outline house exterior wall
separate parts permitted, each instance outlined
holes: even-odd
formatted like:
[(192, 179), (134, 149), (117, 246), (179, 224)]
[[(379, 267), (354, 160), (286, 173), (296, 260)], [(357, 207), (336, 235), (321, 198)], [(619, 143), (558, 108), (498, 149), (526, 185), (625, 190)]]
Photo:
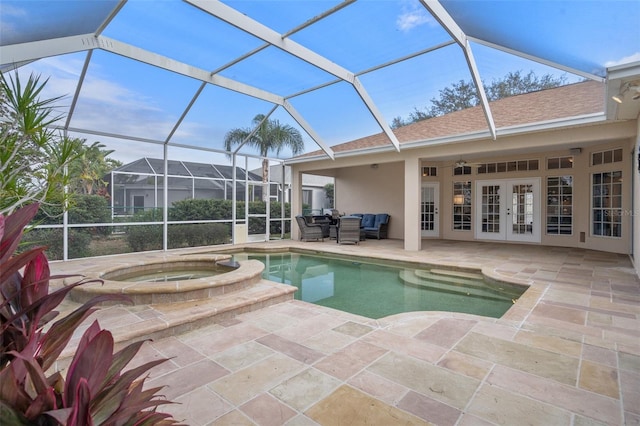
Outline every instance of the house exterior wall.
[(636, 132), (632, 163), (633, 165), (632, 169), (633, 177), (632, 182), (633, 190), (633, 208), (631, 216), (633, 219), (633, 230), (631, 254), (632, 254), (632, 260), (638, 276), (640, 276), (640, 116), (636, 123)]
[[(472, 199), (476, 199), (476, 180), (503, 180), (527, 178), (540, 178), (540, 212), (541, 239), (540, 244), (550, 246), (576, 247), (589, 248), (620, 253), (630, 253), (631, 246), (630, 231), (633, 226), (633, 219), (627, 212), (631, 211), (631, 179), (625, 178), (631, 174), (632, 164), (632, 145), (625, 139), (584, 148), (581, 153), (573, 156), (573, 169), (547, 169), (547, 159), (570, 155), (567, 149), (536, 153), (515, 155), (498, 155), (488, 158), (478, 159), (479, 162), (494, 162), (528, 160), (538, 160), (539, 167), (537, 171), (514, 172), (510, 173), (476, 174), (461, 176), (452, 176), (451, 167), (438, 167), (444, 173), (436, 178), (426, 177), (422, 181), (436, 181), (440, 183), (440, 238), (452, 240), (474, 240), (475, 222), (472, 219), (472, 230), (453, 230), (452, 222), (453, 214), (453, 181), (471, 181)], [(592, 173), (622, 171), (623, 176), (622, 193), (622, 238), (593, 236), (591, 226), (591, 212), (592, 204), (591, 185)], [(546, 233), (547, 211), (547, 177), (573, 176), (572, 215), (573, 223), (571, 235), (550, 235)], [(609, 150), (617, 148), (623, 148), (623, 162), (594, 166), (590, 166), (591, 153)], [(443, 163), (423, 161), (423, 166), (438, 166)], [(476, 203), (472, 202), (472, 218), (476, 217)]]
[[(474, 240), (475, 219), (471, 231), (455, 231), (452, 226), (453, 180), (468, 180), (474, 183), (478, 180), (502, 179), (532, 177), (540, 179), (541, 245), (575, 247), (629, 254), (640, 232), (634, 211), (640, 209), (633, 201), (640, 185), (636, 176), (631, 180), (634, 163), (633, 149), (638, 145), (638, 124), (634, 121), (612, 123), (605, 122), (569, 128), (554, 129), (510, 136), (499, 136), (497, 140), (485, 139), (429, 146), (412, 149), (406, 144), (400, 152), (390, 151), (372, 154), (360, 153), (356, 155), (338, 157), (334, 160), (318, 160), (292, 164), (293, 173), (326, 171), (335, 177), (336, 209), (345, 213), (368, 212), (386, 212), (392, 215), (390, 226), (390, 238), (405, 239), (405, 248), (411, 250), (421, 248), (407, 242), (407, 235), (419, 235), (420, 229), (413, 224), (406, 229), (408, 209), (415, 211), (421, 195), (419, 186), (405, 184), (405, 176), (412, 176), (405, 169), (405, 164), (415, 164), (438, 167), (438, 177), (421, 177), (423, 182), (434, 181), (440, 184), (440, 232), (438, 238), (456, 240)], [(593, 172), (622, 171), (622, 234), (621, 238), (593, 236), (591, 226), (592, 207), (591, 180)], [(573, 175), (573, 231), (571, 235), (546, 235), (547, 176)], [(537, 159), (539, 163), (539, 170), (513, 173), (501, 173), (453, 177), (452, 166), (459, 158), (475, 163)], [(621, 147), (623, 153), (622, 162), (595, 166), (590, 165), (591, 153)], [(546, 160), (550, 157), (570, 156), (570, 148), (581, 148), (581, 153), (574, 156), (574, 166), (570, 169), (548, 170)], [(293, 213), (301, 207), (293, 204)], [(472, 216), (476, 213), (472, 202)]]
[(336, 207), (341, 214), (366, 213), (387, 213), (391, 215), (388, 232), (390, 238), (402, 239), (404, 235), (404, 162), (381, 163), (374, 167), (370, 164), (340, 169), (336, 177), (335, 201)]

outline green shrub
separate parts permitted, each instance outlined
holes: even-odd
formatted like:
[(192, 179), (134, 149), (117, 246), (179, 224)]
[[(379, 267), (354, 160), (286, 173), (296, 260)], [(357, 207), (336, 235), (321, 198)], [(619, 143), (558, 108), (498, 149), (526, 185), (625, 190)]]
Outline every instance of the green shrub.
[[(201, 224), (173, 224), (168, 227), (168, 248), (196, 247), (210, 245), (225, 244), (230, 242), (231, 230), (229, 223), (205, 223)], [(208, 220), (232, 220), (232, 201), (216, 199), (188, 199), (175, 202), (168, 212), (168, 220), (174, 222)], [(126, 227), (127, 241), (132, 251), (158, 250), (162, 248), (162, 225), (132, 225)], [(162, 208), (137, 212), (133, 217), (131, 221), (140, 222), (162, 221)], [(250, 234), (264, 234), (266, 229), (266, 221), (264, 217), (250, 219), (248, 226)], [(261, 200), (249, 203), (250, 214), (265, 214), (267, 204)], [(271, 218), (281, 218), (281, 204), (273, 201), (270, 205)], [(281, 235), (281, 220), (271, 220), (270, 225), (270, 234)], [(237, 219), (241, 220), (245, 219), (245, 202), (237, 202)], [(290, 217), (290, 204), (285, 204), (285, 217)], [(290, 232), (290, 224), (287, 220), (285, 227), (285, 232)]]
[(225, 244), (230, 242), (230, 225), (221, 223), (207, 223), (205, 224), (177, 224), (169, 225), (168, 230), (169, 234), (168, 244), (169, 248), (196, 247), (210, 245)]
[[(34, 229), (25, 234), (24, 243), (20, 250), (27, 250), (37, 246), (46, 246), (45, 252), (50, 260), (63, 260), (63, 230), (60, 228), (42, 228), (40, 229)], [(84, 230), (71, 228), (68, 233), (69, 241), (68, 253), (69, 258), (80, 258), (87, 257), (92, 255), (90, 251), (91, 236)]]
[[(179, 201), (173, 203), (168, 215), (170, 221), (212, 220), (232, 220), (232, 200), (208, 199), (188, 199)], [(237, 207), (237, 211), (238, 217), (244, 217), (244, 202), (238, 202)]]
[[(69, 223), (74, 224), (111, 223), (111, 213), (107, 198), (97, 195), (81, 195), (74, 197), (74, 205), (69, 209)], [(112, 227), (95, 227), (93, 228), (85, 228), (88, 232), (105, 236), (111, 234)]]
[(132, 225), (126, 227), (126, 236), (127, 242), (132, 251), (139, 252), (139, 251), (160, 250), (163, 246), (163, 225)]

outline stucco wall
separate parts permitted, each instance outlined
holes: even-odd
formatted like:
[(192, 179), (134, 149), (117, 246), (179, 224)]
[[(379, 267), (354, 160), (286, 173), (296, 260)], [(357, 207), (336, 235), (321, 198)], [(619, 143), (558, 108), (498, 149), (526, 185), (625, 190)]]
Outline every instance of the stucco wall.
[(640, 277), (640, 120), (636, 122), (637, 126), (637, 130), (634, 149), (634, 153), (632, 161), (633, 165), (633, 197), (634, 201), (632, 214), (633, 220), (632, 256), (632, 258), (637, 273)]
[(404, 164), (400, 162), (389, 163), (377, 164), (373, 168), (370, 164), (354, 167), (340, 169), (336, 176), (335, 187), (335, 204), (340, 213), (387, 213), (391, 215), (391, 219), (389, 223), (389, 238), (404, 238)]

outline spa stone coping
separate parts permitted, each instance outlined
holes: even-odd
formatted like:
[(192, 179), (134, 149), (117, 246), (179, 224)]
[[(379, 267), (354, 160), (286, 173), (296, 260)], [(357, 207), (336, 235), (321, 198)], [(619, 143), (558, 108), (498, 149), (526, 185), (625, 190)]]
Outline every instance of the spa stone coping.
[[(238, 262), (231, 262), (231, 255), (212, 254), (208, 255), (168, 256), (158, 260), (119, 262), (107, 268), (103, 265), (85, 269), (83, 273), (86, 283), (76, 287), (70, 293), (71, 300), (82, 303), (96, 296), (110, 294), (124, 295), (130, 298), (134, 305), (158, 303), (178, 302), (190, 300), (206, 299), (222, 294), (248, 287), (259, 282), (265, 266), (262, 262), (255, 260), (245, 260)], [(142, 273), (156, 269), (158, 265), (168, 266), (178, 264), (182, 267), (188, 266), (224, 269), (228, 271), (215, 275), (187, 280), (179, 280), (162, 282), (132, 281), (117, 281), (104, 278), (117, 273)], [(64, 279), (64, 284), (68, 285), (76, 282), (82, 277), (76, 276), (71, 276)]]

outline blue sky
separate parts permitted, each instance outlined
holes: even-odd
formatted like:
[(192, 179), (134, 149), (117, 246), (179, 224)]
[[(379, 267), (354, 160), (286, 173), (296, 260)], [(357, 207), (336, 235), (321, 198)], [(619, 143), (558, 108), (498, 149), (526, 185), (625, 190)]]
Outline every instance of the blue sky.
[[(602, 76), (606, 67), (640, 60), (640, 2), (635, 0), (523, 1), (454, 0), (441, 2), (468, 35), (497, 43)], [(198, 89), (201, 82), (103, 51), (95, 50), (70, 126), (164, 141)], [(293, 35), (290, 39), (313, 50), (351, 72), (360, 73), (376, 65), (450, 41), (450, 37), (416, 0), (360, 0), (318, 23)], [(210, 72), (264, 43), (182, 1), (129, 0), (102, 35), (184, 62)], [(460, 80), (471, 79), (460, 47), (451, 45), (401, 63), (358, 77), (388, 123), (395, 117), (406, 117), (416, 108), (425, 108), (440, 90)], [(92, 32), (116, 2), (68, 0), (64, 1), (4, 0), (0, 4), (0, 38), (4, 45), (42, 38)], [(270, 103), (213, 86), (205, 88), (170, 141), (220, 150), (225, 133), (234, 128), (249, 126), (255, 114), (266, 114), (273, 108)], [(329, 146), (381, 131), (350, 84), (343, 82), (289, 99), (292, 104)], [(219, 74), (279, 95), (288, 96), (318, 85), (334, 82), (335, 77), (272, 46)], [(224, 2), (281, 34), (339, 3), (335, 1), (242, 1)], [(64, 107), (69, 106), (86, 54), (76, 53), (37, 61), (22, 68), (21, 73), (35, 72), (51, 78), (47, 88), (50, 95), (65, 95)], [(473, 52), (482, 78), (488, 83), (513, 71), (561, 74), (571, 83), (582, 78), (473, 43)], [(116, 140), (105, 136), (81, 135), (90, 141), (99, 140), (118, 150), (113, 156), (127, 162), (143, 156), (162, 157), (162, 146)], [(272, 117), (298, 128), (286, 111), (279, 107)], [(214, 155), (181, 151), (179, 155), (197, 161)], [(314, 142), (303, 132), (308, 151), (318, 149)]]

